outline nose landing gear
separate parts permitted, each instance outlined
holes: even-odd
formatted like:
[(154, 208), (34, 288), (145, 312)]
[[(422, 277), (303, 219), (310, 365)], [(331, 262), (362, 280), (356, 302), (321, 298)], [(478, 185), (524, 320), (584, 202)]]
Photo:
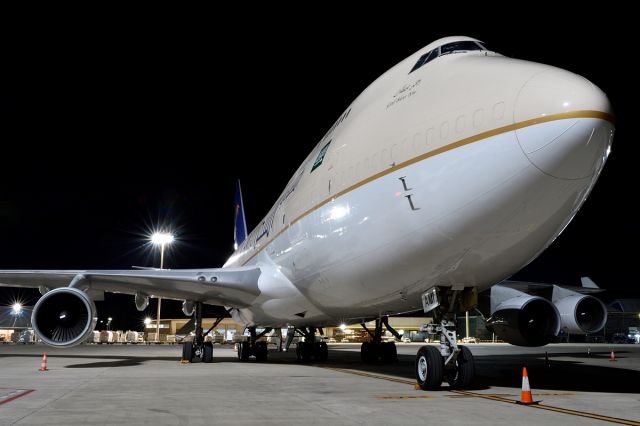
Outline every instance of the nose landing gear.
[[(477, 305), (477, 297), (476, 288), (468, 287), (461, 290), (453, 290), (452, 288), (438, 287), (425, 292), (423, 299), (425, 312), (432, 311), (434, 323), (424, 325), (420, 330), (431, 335), (439, 336), (440, 347), (430, 346), (422, 346), (418, 351), (415, 362), (415, 374), (418, 385), (425, 390), (434, 390), (439, 389), (444, 379), (448, 382), (451, 388), (465, 388), (470, 385), (475, 375), (474, 361), (471, 352), (466, 346), (458, 346), (455, 321), (455, 309), (468, 311)], [(463, 297), (458, 298), (461, 292)]]

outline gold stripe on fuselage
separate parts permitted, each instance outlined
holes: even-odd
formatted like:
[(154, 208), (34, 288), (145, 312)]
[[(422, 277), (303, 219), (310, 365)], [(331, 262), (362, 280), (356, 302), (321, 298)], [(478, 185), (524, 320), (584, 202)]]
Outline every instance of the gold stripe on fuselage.
[(452, 150), (466, 145), (498, 135), (530, 126), (552, 121), (575, 118), (593, 118), (600, 119), (614, 123), (614, 117), (610, 114), (598, 111), (583, 110), (578, 111), (555, 114), (532, 119), (497, 128), (471, 136), (433, 150), (410, 159), (375, 174), (365, 179), (354, 184), (317, 204), (297, 217), (271, 238), (245, 261), (241, 264), (244, 266), (246, 264), (292, 225), (311, 213), (328, 203), (364, 185), (396, 171), (426, 159)]

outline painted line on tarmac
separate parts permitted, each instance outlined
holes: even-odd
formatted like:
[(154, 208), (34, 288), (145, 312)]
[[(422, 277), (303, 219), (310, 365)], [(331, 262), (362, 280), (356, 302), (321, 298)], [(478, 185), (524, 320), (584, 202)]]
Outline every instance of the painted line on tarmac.
[(345, 373), (362, 376), (365, 377), (378, 379), (385, 380), (393, 382), (405, 384), (409, 384), (413, 385), (414, 382), (403, 379), (387, 376), (364, 372), (333, 367), (322, 367), (327, 369)]
[(2, 390), (7, 388), (0, 388), (0, 405), (2, 405), (24, 396), (35, 391), (31, 389), (8, 389), (8, 392), (5, 394), (3, 394)]
[(435, 397), (428, 395), (380, 395), (375, 397), (380, 400), (393, 400), (414, 399), (431, 399)]
[[(536, 404), (537, 405), (526, 405), (529, 407), (571, 415), (633, 426), (640, 426), (640, 422), (632, 420), (613, 417), (558, 407), (553, 406)], [(383, 380), (415, 386), (416, 382), (367, 372), (350, 370), (342, 368), (323, 367), (327, 369), (350, 374), (371, 378)], [(519, 401), (492, 394), (485, 394), (474, 392), (459, 390), (447, 390), (461, 396), (475, 397), (497, 401), (516, 405)], [(566, 395), (563, 393), (548, 393), (545, 395)]]
[[(632, 420), (612, 417), (587, 412), (546, 405), (534, 404), (532, 405), (524, 405), (526, 406), (544, 410), (557, 412), (577, 416), (606, 421), (614, 423), (637, 426), (640, 426), (640, 422)], [(490, 395), (467, 391), (455, 390), (450, 390), (448, 391), (458, 394), (478, 397), (513, 404), (517, 404), (518, 401), (497, 396)]]
[[(544, 396), (576, 396), (576, 394), (571, 392), (535, 392), (535, 397)], [(517, 397), (520, 395), (513, 393), (502, 393), (498, 394), (481, 394), (484, 395), (503, 397)], [(476, 397), (475, 395), (450, 395), (449, 398), (457, 398)]]

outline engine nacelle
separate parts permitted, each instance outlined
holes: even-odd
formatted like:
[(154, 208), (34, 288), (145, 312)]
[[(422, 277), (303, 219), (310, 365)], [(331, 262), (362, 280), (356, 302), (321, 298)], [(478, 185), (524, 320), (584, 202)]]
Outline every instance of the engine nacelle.
[(605, 325), (607, 318), (607, 313), (606, 308), (600, 300), (594, 297), (574, 292), (570, 292), (573, 294), (554, 301), (555, 305), (559, 312), (561, 320), (561, 329), (569, 333), (579, 334), (594, 333), (600, 331)]
[(182, 312), (183, 312), (185, 316), (192, 316), (195, 308), (195, 304), (194, 301), (188, 300), (184, 300), (182, 304)]
[(508, 289), (512, 296), (516, 296), (501, 302), (494, 307), (491, 317), (487, 321), (487, 328), (508, 343), (521, 346), (542, 346), (554, 341), (560, 330), (560, 316), (555, 306), (549, 301), (541, 297), (529, 295), (512, 289)]
[(62, 287), (49, 291), (40, 298), (34, 307), (32, 315), (32, 325), (35, 332), (44, 343), (56, 347), (70, 347), (86, 341), (95, 328), (97, 320), (95, 304), (84, 291), (69, 287)]
[(137, 310), (141, 312), (145, 310), (149, 304), (149, 297), (146, 295), (140, 293), (136, 293), (135, 296), (135, 303)]

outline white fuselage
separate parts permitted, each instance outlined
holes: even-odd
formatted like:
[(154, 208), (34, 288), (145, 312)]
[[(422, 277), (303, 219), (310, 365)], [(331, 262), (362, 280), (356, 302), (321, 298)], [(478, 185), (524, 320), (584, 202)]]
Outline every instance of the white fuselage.
[(262, 223), (245, 240), (224, 266), (259, 265), (262, 271), (259, 286), (261, 293), (250, 308), (234, 310), (234, 318), (245, 323), (269, 326), (333, 324), (422, 309), (420, 294), (432, 286), (475, 286), (481, 291), (515, 273), (542, 252), (568, 224), (591, 190), (605, 162), (613, 134), (610, 106), (604, 94), (584, 78), (555, 67), (507, 58), (487, 51), (445, 55), (410, 73), (418, 58), (446, 38), (424, 48), (382, 75), (355, 100), (297, 170), (282, 195)]

